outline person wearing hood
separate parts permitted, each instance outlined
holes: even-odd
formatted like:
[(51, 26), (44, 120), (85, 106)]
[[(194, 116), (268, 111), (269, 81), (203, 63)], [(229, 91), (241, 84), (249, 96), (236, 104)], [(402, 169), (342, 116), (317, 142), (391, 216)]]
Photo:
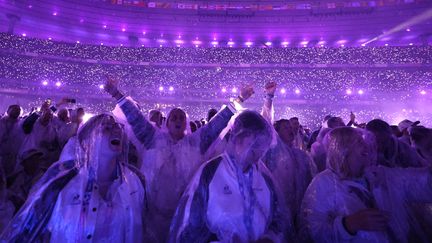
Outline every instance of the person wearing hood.
[(224, 153), (203, 164), (192, 179), (179, 204), (171, 225), (169, 242), (208, 242), (212, 241), (223, 242), (287, 242), (293, 235), (291, 217), (281, 194), (275, 181), (261, 159), (269, 148), (272, 137), (271, 125), (257, 112), (247, 110), (238, 115), (235, 120), (230, 132), (230, 136)]
[(143, 115), (134, 101), (129, 97), (124, 96), (118, 89), (118, 81), (109, 77), (104, 89), (117, 100), (117, 106), (114, 111), (117, 117), (125, 122), (127, 133), (141, 155), (142, 163), (141, 170), (147, 178), (150, 214), (148, 219), (152, 221), (151, 227), (155, 237), (159, 242), (165, 242), (169, 231), (169, 226), (181, 196), (191, 178), (198, 168), (204, 161), (204, 156), (206, 152), (222, 131), (236, 111), (236, 107), (253, 94), (253, 89), (250, 85), (242, 88), (236, 100), (230, 103), (216, 114), (209, 123), (192, 134), (186, 127), (189, 123), (185, 111), (179, 108), (173, 108), (167, 116), (166, 125), (161, 129), (157, 129)]
[[(294, 147), (293, 142), (295, 138), (295, 131), (292, 127), (290, 121), (286, 119), (280, 119), (274, 123), (272, 131), (276, 143), (271, 146), (262, 159), (271, 172), (281, 189), (284, 197), (294, 221), (297, 226), (297, 216), (304, 193), (313, 177), (316, 172), (316, 168), (310, 156), (304, 151)], [(265, 87), (266, 96), (262, 111), (263, 116), (266, 120), (271, 122), (274, 116), (273, 99), (276, 88), (276, 82), (268, 82)]]
[(67, 145), (74, 147), (68, 151), (76, 155), (64, 156), (72, 159), (65, 161), (60, 161), (52, 165), (40, 180), (36, 183), (35, 188), (30, 194), (26, 202), (1, 235), (0, 240), (8, 242), (32, 242), (36, 241), (51, 242), (82, 242), (86, 241), (97, 242), (142, 242), (145, 235), (145, 218), (146, 208), (144, 176), (135, 168), (127, 165), (127, 138), (121, 124), (117, 123), (111, 115), (101, 114), (92, 118), (80, 128), (75, 142)]
[(20, 118), (21, 111), (21, 107), (18, 105), (12, 105), (8, 107), (6, 115), (0, 119), (0, 156), (2, 163), (3, 168), (5, 175), (9, 175), (14, 172), (16, 165), (17, 157), (24, 138), (24, 132), (21, 127), (22, 121)]

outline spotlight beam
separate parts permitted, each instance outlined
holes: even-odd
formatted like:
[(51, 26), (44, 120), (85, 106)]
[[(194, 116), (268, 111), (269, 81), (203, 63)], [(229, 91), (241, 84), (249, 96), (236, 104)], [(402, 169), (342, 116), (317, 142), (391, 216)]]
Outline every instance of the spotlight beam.
[(387, 36), (400, 31), (417, 24), (422, 22), (430, 18), (432, 18), (432, 7), (424, 12), (396, 26), (387, 32), (380, 35), (362, 44), (366, 45), (370, 43), (383, 38)]

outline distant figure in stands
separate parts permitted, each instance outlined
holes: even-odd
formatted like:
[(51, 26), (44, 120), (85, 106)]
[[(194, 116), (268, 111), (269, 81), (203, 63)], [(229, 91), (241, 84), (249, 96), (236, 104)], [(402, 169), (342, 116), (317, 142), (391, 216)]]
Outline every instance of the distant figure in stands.
[(175, 108), (170, 111), (167, 117), (166, 126), (161, 129), (157, 129), (144, 117), (134, 101), (130, 98), (123, 95), (118, 89), (118, 81), (108, 78), (105, 88), (117, 101), (115, 112), (116, 116), (126, 124), (126, 130), (129, 136), (134, 143), (143, 160), (141, 170), (146, 175), (149, 200), (149, 216), (150, 226), (158, 242), (165, 242), (169, 231), (169, 226), (181, 196), (194, 173), (203, 162), (205, 153), (220, 134), (236, 111), (235, 106), (247, 99), (253, 94), (253, 88), (249, 86), (242, 88), (239, 97), (216, 114), (210, 122), (192, 134), (187, 128), (188, 123), (186, 114), (181, 108)]
[(92, 118), (80, 129), (75, 143), (66, 145), (74, 147), (68, 151), (76, 154), (68, 157), (76, 159), (58, 162), (52, 166), (38, 182), (24, 205), (1, 235), (0, 240), (6, 242), (59, 242), (64, 243), (71, 242), (143, 242), (145, 231), (145, 185), (144, 177), (134, 168), (127, 165), (127, 140), (121, 125), (115, 122), (114, 118), (110, 115), (102, 114)]
[(278, 242), (284, 242), (293, 241), (291, 219), (283, 198), (278, 191), (276, 183), (271, 174), (260, 159), (269, 148), (272, 132), (271, 127), (261, 115), (253, 111), (244, 111), (235, 119), (229, 140), (224, 153), (201, 166), (191, 181), (180, 202), (171, 226), (169, 242)]

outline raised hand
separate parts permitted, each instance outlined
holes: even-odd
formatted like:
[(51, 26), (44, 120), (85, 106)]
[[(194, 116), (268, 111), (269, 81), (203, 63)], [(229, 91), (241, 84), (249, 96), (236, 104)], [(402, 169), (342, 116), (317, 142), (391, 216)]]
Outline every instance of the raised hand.
[(240, 92), (240, 93), (239, 97), (244, 101), (251, 97), (255, 92), (254, 91), (253, 85), (248, 85), (241, 87)]
[(120, 93), (118, 89), (119, 80), (113, 78), (109, 76), (106, 76), (107, 79), (104, 85), (104, 90), (112, 96), (116, 98), (117, 98), (116, 95), (117, 97)]
[(354, 122), (356, 117), (355, 115), (351, 110), (350, 117), (350, 121)]
[(265, 93), (268, 95), (274, 96), (275, 91), (277, 86), (276, 82), (272, 81), (265, 84)]

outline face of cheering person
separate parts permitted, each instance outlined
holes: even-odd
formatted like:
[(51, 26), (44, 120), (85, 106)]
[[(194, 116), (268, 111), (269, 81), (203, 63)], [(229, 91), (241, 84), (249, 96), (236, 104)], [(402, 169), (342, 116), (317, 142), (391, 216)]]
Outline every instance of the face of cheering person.
[(122, 152), (123, 144), (123, 140), (124, 132), (121, 124), (115, 122), (114, 118), (110, 116), (108, 116), (102, 121), (101, 126), (102, 135), (101, 138), (101, 150), (105, 151), (107, 154), (116, 155), (120, 154)]
[(183, 138), (185, 134), (186, 124), (186, 113), (182, 110), (178, 108), (174, 108), (170, 113), (166, 125), (168, 129), (168, 131), (172, 138), (176, 140), (179, 140)]

